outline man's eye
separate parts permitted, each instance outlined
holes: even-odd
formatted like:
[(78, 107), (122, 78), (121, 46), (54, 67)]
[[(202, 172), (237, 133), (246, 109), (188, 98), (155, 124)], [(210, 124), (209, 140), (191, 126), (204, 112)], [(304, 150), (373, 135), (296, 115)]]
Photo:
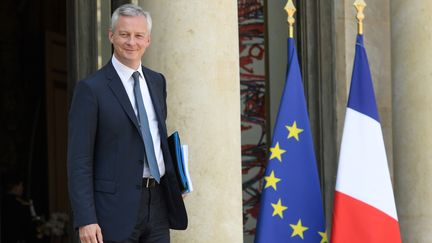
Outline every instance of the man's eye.
[(123, 39), (124, 38), (128, 37), (128, 34), (124, 33), (120, 33), (120, 35)]
[(144, 35), (137, 35), (136, 38), (139, 39), (143, 39), (144, 37)]

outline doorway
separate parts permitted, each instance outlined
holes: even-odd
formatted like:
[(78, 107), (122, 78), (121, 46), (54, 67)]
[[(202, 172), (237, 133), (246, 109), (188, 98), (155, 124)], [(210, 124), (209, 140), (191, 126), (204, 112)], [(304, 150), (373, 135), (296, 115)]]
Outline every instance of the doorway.
[(69, 209), (67, 195), (65, 169), (66, 165), (67, 89), (66, 22), (66, 3), (62, 1), (48, 0), (4, 0), (0, 6), (0, 23), (3, 33), (0, 43), (0, 70), (2, 74), (0, 85), (0, 149), (1, 201), (3, 210), (0, 219), (2, 239), (8, 233), (10, 220), (5, 212), (13, 208), (4, 208), (6, 196), (11, 194), (11, 181), (22, 180), (23, 188), (22, 202), (29, 210), (31, 201), (34, 208), (30, 212), (31, 222), (31, 242), (62, 242), (65, 236), (54, 237), (67, 231), (66, 227), (62, 233), (47, 224), (58, 219), (58, 215), (68, 214)]

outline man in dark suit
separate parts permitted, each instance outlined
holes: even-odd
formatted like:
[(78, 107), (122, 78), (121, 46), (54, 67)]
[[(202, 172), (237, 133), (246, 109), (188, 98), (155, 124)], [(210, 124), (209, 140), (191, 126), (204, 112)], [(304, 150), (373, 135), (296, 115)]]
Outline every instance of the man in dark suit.
[(102, 68), (77, 84), (69, 113), (68, 170), (69, 190), (74, 218), (74, 226), (78, 228), (81, 242), (148, 242), (165, 243), (170, 241), (169, 229), (185, 229), (187, 225), (187, 216), (180, 190), (176, 180), (174, 165), (168, 150), (166, 120), (167, 113), (166, 100), (166, 83), (163, 75), (141, 65), (141, 58), (150, 43), (151, 19), (149, 14), (136, 5), (127, 4), (120, 7), (113, 13), (109, 38), (114, 48), (114, 53), (110, 62)]

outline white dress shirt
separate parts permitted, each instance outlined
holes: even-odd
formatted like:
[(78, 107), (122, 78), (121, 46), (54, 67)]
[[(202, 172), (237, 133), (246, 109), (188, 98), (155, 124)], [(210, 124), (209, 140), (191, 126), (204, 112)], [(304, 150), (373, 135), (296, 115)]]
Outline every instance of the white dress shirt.
[[(149, 92), (145, 78), (142, 71), (141, 62), (138, 70), (131, 69), (123, 64), (113, 55), (112, 58), (112, 63), (123, 84), (132, 106), (136, 115), (138, 114), (136, 105), (135, 101), (135, 97), (133, 89), (134, 81), (132, 75), (134, 72), (138, 71), (140, 73), (139, 82), (141, 92), (149, 124), (150, 131), (152, 136), (153, 143), (155, 151), (155, 155), (157, 160), (159, 172), (161, 178), (165, 173), (165, 168), (163, 154), (162, 155), (160, 136), (156, 114), (154, 108)], [(150, 177), (150, 171), (147, 163), (145, 163), (143, 173), (143, 177), (147, 178)]]

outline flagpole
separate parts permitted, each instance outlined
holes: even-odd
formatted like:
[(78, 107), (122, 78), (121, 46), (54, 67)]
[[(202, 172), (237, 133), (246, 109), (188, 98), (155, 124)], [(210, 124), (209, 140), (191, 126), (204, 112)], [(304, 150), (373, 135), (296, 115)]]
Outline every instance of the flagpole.
[(287, 13), (288, 16), (287, 21), (289, 25), (289, 38), (294, 38), (294, 30), (293, 24), (295, 23), (294, 14), (296, 11), (296, 9), (292, 1), (293, 0), (288, 0), (287, 4), (286, 4), (285, 8), (284, 8)]
[(357, 15), (356, 16), (358, 24), (358, 33), (359, 35), (363, 35), (363, 21), (365, 17), (364, 13), (363, 12), (366, 6), (367, 6), (364, 0), (356, 0), (353, 5), (354, 5), (357, 11)]

